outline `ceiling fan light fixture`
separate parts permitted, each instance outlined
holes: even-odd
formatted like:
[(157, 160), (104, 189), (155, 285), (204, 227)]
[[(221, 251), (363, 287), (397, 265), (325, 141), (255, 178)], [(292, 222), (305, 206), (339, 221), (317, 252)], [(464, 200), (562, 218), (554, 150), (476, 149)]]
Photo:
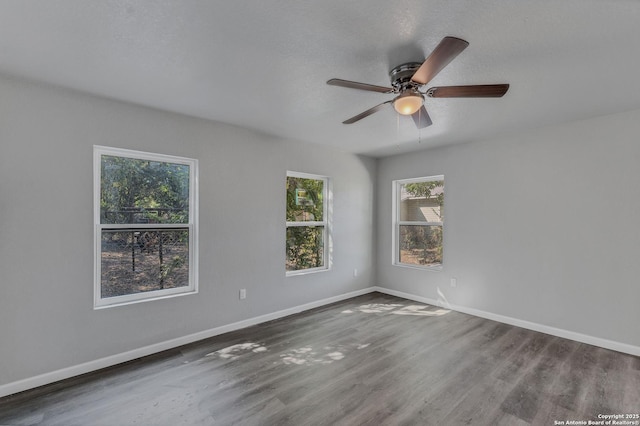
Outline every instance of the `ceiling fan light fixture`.
[(393, 103), (394, 108), (399, 115), (411, 116), (419, 130), (433, 124), (424, 104), (424, 95), (433, 98), (498, 98), (503, 96), (509, 88), (509, 84), (467, 85), (431, 87), (422, 92), (419, 90), (425, 86), (469, 45), (467, 41), (454, 37), (447, 36), (443, 38), (439, 44), (423, 62), (409, 62), (394, 67), (389, 73), (392, 87), (387, 87), (333, 78), (327, 81), (329, 85), (385, 94), (396, 94), (395, 98), (387, 100), (344, 121), (343, 124), (352, 124), (381, 110), (389, 103)]
[(422, 106), (424, 102), (424, 98), (419, 92), (410, 90), (403, 93), (398, 96), (393, 102), (394, 109), (401, 115), (412, 115), (419, 110)]

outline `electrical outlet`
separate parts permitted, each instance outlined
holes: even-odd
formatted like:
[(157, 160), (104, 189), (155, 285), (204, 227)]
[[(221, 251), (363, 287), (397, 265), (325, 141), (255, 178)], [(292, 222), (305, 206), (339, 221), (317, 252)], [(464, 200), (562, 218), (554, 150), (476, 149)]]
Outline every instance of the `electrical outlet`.
[(358, 271), (359, 270), (355, 269), (353, 271), (353, 276), (356, 277), (358, 276)]
[(456, 287), (457, 285), (457, 278), (451, 278), (450, 283), (451, 287)]
[(246, 299), (247, 294), (246, 289), (240, 289), (239, 294), (239, 299), (244, 300), (242, 299)]

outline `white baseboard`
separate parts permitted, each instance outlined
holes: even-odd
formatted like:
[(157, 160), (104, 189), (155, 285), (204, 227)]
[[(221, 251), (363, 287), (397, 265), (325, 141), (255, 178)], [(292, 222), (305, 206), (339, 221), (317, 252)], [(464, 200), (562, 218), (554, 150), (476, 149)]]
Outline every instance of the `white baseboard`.
[(499, 322), (543, 333), (584, 343), (636, 356), (640, 356), (640, 347), (628, 344), (596, 337), (540, 324), (488, 312), (472, 308), (454, 305), (440, 301), (424, 297), (376, 286), (373, 290), (383, 293), (448, 309)]
[(6, 396), (118, 364), (222, 334), (273, 320), (347, 299), (370, 293), (375, 291), (468, 314), (479, 317), (532, 330), (636, 356), (640, 356), (640, 347), (552, 327), (471, 308), (454, 305), (433, 299), (402, 292), (378, 286), (374, 286), (282, 310), (177, 338), (80, 364), (0, 386), (0, 397)]
[(373, 292), (374, 287), (367, 288), (320, 300), (252, 318), (162, 342), (80, 364), (3, 385), (0, 385), (0, 397), (6, 396), (83, 374), (129, 361), (194, 342), (269, 321), (358, 296)]

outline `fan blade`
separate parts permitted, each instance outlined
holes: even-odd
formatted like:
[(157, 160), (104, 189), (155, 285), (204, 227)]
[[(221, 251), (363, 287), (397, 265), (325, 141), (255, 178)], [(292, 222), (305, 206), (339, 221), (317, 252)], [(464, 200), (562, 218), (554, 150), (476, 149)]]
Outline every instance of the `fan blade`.
[(501, 97), (506, 93), (509, 88), (509, 84), (495, 84), (491, 85), (479, 85), (457, 86), (453, 86), (433, 87), (428, 89), (426, 95), (430, 97), (437, 98), (473, 97)]
[(414, 74), (411, 79), (414, 82), (424, 85), (430, 81), (447, 65), (465, 49), (469, 44), (467, 41), (453, 37), (445, 37), (434, 50)]
[(420, 129), (430, 126), (432, 123), (431, 119), (426, 109), (423, 105), (419, 110), (411, 115), (417, 127)]
[(347, 120), (343, 121), (343, 124), (351, 124), (356, 122), (378, 111), (384, 107), (387, 103), (388, 104), (392, 102), (391, 100), (382, 103), (371, 108)]
[(389, 93), (394, 92), (392, 88), (368, 84), (339, 79), (334, 78), (327, 81), (327, 84), (330, 85), (343, 87), (361, 90), (377, 92), (382, 93)]

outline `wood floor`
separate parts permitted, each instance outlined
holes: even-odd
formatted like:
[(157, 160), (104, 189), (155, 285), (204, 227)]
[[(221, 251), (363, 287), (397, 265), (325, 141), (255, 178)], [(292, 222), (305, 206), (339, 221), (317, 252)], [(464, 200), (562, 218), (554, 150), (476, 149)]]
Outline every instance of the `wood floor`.
[(598, 420), (598, 414), (636, 414), (640, 412), (640, 358), (377, 293), (373, 293), (310, 311), (212, 338), (146, 358), (0, 399), (0, 425), (120, 426), (127, 425), (525, 425), (554, 425), (566, 420)]

